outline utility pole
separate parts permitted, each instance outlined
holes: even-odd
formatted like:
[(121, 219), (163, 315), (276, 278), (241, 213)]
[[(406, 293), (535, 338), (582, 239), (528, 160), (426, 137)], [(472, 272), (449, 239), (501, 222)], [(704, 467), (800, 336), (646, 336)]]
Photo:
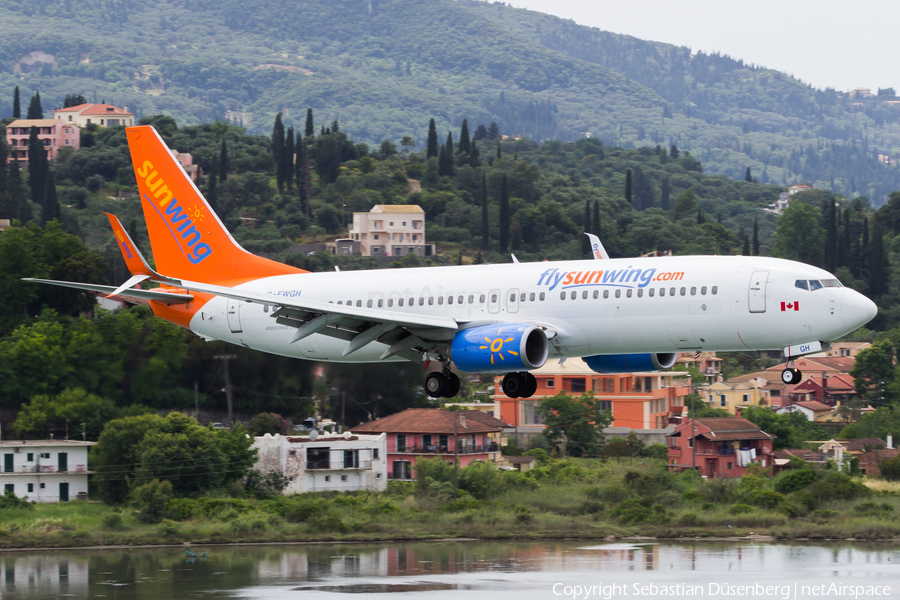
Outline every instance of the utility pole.
[(454, 500), (457, 500), (458, 490), (458, 482), (457, 478), (458, 474), (458, 421), (459, 414), (458, 410), (453, 412), (454, 426), (454, 432), (453, 436), (454, 442), (454, 470), (453, 472)]
[(233, 403), (232, 388), (229, 375), (229, 365), (228, 361), (236, 359), (236, 355), (218, 355), (213, 358), (215, 358), (223, 361), (225, 384), (225, 390), (226, 394), (228, 415), (227, 420), (229, 428), (233, 426)]

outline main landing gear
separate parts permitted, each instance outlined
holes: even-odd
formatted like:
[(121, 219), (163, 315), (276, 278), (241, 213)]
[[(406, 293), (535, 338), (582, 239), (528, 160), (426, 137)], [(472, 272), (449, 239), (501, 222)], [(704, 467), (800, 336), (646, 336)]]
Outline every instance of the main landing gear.
[(510, 373), (505, 376), (502, 382), (502, 389), (505, 395), (511, 398), (527, 398), (533, 396), (537, 389), (537, 380), (530, 372), (518, 372), (516, 373)]
[(795, 368), (793, 359), (789, 358), (785, 368), (782, 372), (782, 382), (788, 385), (792, 385), (800, 383), (802, 376), (801, 370)]
[(460, 389), (460, 381), (457, 375), (451, 372), (449, 367), (449, 363), (445, 363), (441, 372), (433, 372), (428, 375), (425, 382), (425, 390), (429, 397), (434, 398), (444, 397), (451, 398), (457, 395)]

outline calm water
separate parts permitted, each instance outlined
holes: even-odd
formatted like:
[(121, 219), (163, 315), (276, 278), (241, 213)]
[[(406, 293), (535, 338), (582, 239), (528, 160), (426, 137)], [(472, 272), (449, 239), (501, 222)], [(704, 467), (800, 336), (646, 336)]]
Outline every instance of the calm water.
[(397, 596), (404, 599), (445, 598), (512, 599), (681, 597), (686, 598), (900, 598), (900, 548), (892, 544), (643, 543), (580, 543), (570, 542), (492, 543), (475, 542), (374, 545), (330, 545), (203, 548), (209, 556), (190, 557), (175, 549), (115, 551), (70, 551), (31, 553), (0, 553), (0, 599), (99, 598), (122, 600), (216, 597), (277, 600), (300, 598), (326, 599)]

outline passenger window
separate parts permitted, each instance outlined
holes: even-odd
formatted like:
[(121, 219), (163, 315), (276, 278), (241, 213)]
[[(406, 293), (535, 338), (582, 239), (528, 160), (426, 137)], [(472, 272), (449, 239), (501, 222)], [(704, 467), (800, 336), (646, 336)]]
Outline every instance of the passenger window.
[(333, 304), (334, 304), (334, 301), (330, 300), (329, 299), (328, 303)]
[(606, 299), (609, 297), (609, 290), (604, 290), (603, 294), (603, 298)]
[(356, 306), (359, 307), (363, 306), (362, 305), (362, 301), (361, 300), (357, 300), (356, 302)]
[(621, 290), (617, 289), (616, 291), (615, 289), (615, 296), (616, 298), (620, 298), (621, 296)]
[(675, 296), (676, 292), (676, 288), (672, 287), (669, 290), (669, 295), (671, 296)]
[(665, 296), (665, 288), (660, 288), (659, 294), (661, 298)]
[[(442, 297), (438, 297), (438, 305), (443, 305), (443, 299), (445, 299), (441, 296)], [(431, 302), (430, 303), (431, 305)]]
[(593, 293), (593, 297), (594, 299), (598, 299), (599, 297), (599, 292), (598, 290), (594, 290)]
[(700, 291), (701, 295), (706, 295), (707, 291), (707, 287), (706, 286), (702, 286)]
[(648, 293), (649, 297), (654, 297), (655, 293), (655, 289), (653, 288), (649, 288)]
[(686, 289), (685, 287), (681, 287), (680, 290), (680, 294), (681, 296), (685, 296), (686, 294)]
[(570, 297), (572, 300), (576, 299), (577, 295), (577, 292), (575, 291), (571, 291)]
[(809, 288), (806, 280), (796, 280), (795, 285), (796, 288), (804, 289), (805, 290), (809, 290)]
[(712, 286), (711, 290), (711, 294), (713, 295), (717, 295), (717, 290), (718, 290), (717, 286)]
[(511, 294), (509, 300), (511, 302), (515, 302), (516, 300), (516, 296), (515, 294)]
[(545, 299), (545, 293), (543, 292), (541, 292), (539, 296), (539, 300), (542, 301), (546, 300)]
[(523, 302), (526, 300), (526, 293), (521, 293), (520, 297), (520, 301)]
[(626, 292), (626, 297), (631, 298), (633, 293), (633, 291), (632, 289), (628, 289)]
[(428, 303), (429, 305), (433, 305), (434, 303), (434, 299), (433, 297), (429, 297), (428, 299)]
[(463, 304), (464, 302), (464, 297), (463, 295), (459, 295), (457, 300), (458, 304)]
[(264, 314), (269, 312), (269, 306), (267, 305), (263, 305)]
[(398, 306), (403, 307), (404, 305), (404, 300), (405, 299), (401, 298), (399, 299), (398, 300)]
[(812, 291), (817, 290), (822, 288), (824, 286), (817, 280), (811, 280), (809, 281), (810, 291)]
[(409, 298), (408, 303), (409, 306), (414, 306), (415, 302), (415, 299), (413, 298)]
[(529, 301), (535, 301), (535, 293), (531, 292), (529, 296)]
[[(496, 294), (492, 294), (491, 298), (491, 302), (495, 304), (498, 300), (498, 296)], [(482, 297), (482, 303), (483, 301), (483, 295)]]
[(640, 297), (638, 298), (643, 297), (643, 289), (638, 289), (637, 292), (637, 296)]
[(393, 305), (393, 299), (388, 299), (387, 305), (388, 307), (392, 307)]
[(370, 308), (373, 306), (373, 302), (370, 298), (367, 302), (367, 307)]
[(560, 298), (561, 300), (565, 300), (566, 298), (566, 291), (565, 293), (564, 291), (560, 293)]
[(448, 295), (447, 300), (448, 305), (452, 305), (454, 300), (453, 296), (449, 296)]
[(587, 299), (588, 297), (588, 291), (586, 290), (585, 289), (582, 293), (582, 299)]
[(383, 301), (384, 300), (380, 299), (378, 301), (378, 306), (379, 308), (383, 307)]
[(474, 295), (469, 295), (468, 300), (469, 305), (474, 303)]
[(418, 300), (418, 302), (419, 306), (423, 306), (425, 301), (424, 297), (420, 297)]
[(697, 288), (694, 286), (692, 286), (690, 292), (692, 296), (695, 296), (697, 292)]
[(485, 296), (483, 293), (479, 298), (479, 303), (482, 304), (485, 302)]
[(351, 306), (353, 305), (353, 301), (352, 300), (348, 300), (346, 303), (347, 306)]

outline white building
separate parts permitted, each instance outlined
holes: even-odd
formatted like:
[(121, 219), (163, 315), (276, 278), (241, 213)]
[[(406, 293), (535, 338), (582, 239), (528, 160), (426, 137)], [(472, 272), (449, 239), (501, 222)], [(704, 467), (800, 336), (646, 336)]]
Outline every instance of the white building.
[(88, 490), (88, 450), (95, 442), (52, 440), (4, 441), (0, 443), (0, 451), (3, 455), (2, 473), (0, 473), (0, 482), (3, 492), (10, 490), (17, 496), (34, 502), (54, 502), (67, 501), (77, 498), (86, 498)]
[(435, 247), (425, 243), (425, 213), (419, 205), (376, 205), (368, 212), (354, 212), (352, 225), (349, 230), (350, 240), (360, 243), (360, 251), (363, 256), (402, 256), (408, 254), (416, 254), (420, 256), (433, 256)]
[(53, 111), (53, 118), (82, 127), (93, 123), (102, 127), (125, 126), (134, 126), (134, 114), (127, 111), (127, 104), (124, 109), (108, 104), (100, 104), (87, 103)]
[(258, 450), (256, 469), (266, 472), (279, 471), (289, 478), (290, 482), (283, 493), (287, 495), (297, 493), (325, 491), (383, 491), (387, 484), (386, 434), (369, 435), (347, 433), (340, 435), (321, 434), (317, 437), (269, 435), (256, 437), (253, 447)]

